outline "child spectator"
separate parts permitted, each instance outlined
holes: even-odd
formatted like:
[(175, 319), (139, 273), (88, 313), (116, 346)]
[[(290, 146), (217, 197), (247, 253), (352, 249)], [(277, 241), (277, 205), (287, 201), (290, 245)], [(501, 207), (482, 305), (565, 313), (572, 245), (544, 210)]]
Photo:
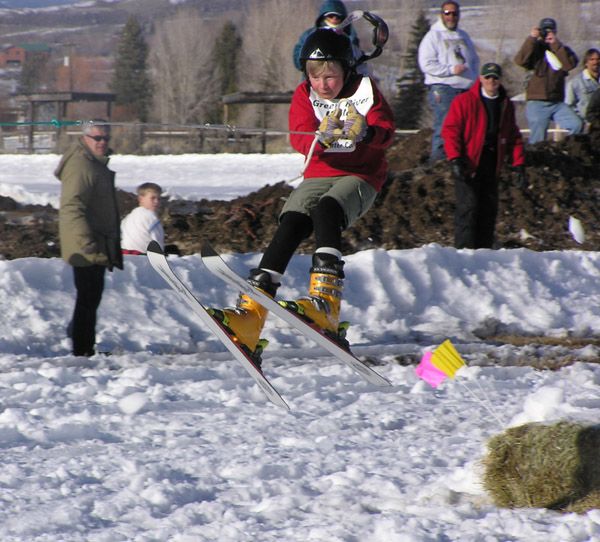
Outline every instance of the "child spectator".
[(123, 254), (141, 255), (146, 253), (146, 249), (150, 241), (155, 240), (164, 248), (164, 230), (157, 214), (160, 204), (160, 198), (162, 191), (160, 186), (151, 182), (147, 182), (138, 186), (137, 190), (139, 206), (127, 215), (121, 222), (121, 244)]
[[(342, 23), (348, 15), (347, 8), (342, 0), (325, 0), (320, 7), (314, 26), (304, 31), (300, 37), (294, 48), (293, 55), (293, 59), (296, 69), (303, 72), (303, 63), (301, 59), (302, 50), (306, 40), (317, 28), (323, 28), (334, 29)], [(344, 28), (344, 32), (351, 40), (353, 56), (357, 60), (363, 56), (363, 52), (360, 47), (359, 39), (355, 30), (351, 24)], [(367, 65), (363, 63), (356, 67), (357, 72), (363, 75), (368, 75), (368, 70)]]

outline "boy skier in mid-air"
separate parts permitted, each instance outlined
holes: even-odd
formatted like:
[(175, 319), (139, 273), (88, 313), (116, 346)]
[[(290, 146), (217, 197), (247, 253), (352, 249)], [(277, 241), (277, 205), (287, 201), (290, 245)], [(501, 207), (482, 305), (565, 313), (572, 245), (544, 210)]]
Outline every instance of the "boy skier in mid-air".
[[(338, 329), (344, 275), (342, 255), (342, 231), (350, 226), (369, 209), (386, 180), (387, 168), (384, 150), (392, 144), (394, 130), (393, 116), (389, 106), (373, 81), (367, 76), (358, 75), (350, 40), (345, 34), (326, 29), (317, 29), (307, 38), (302, 49), (301, 61), (306, 80), (295, 89), (289, 112), (290, 145), (310, 159), (304, 173), (304, 180), (292, 193), (282, 209), (277, 230), (257, 268), (250, 271), (248, 282), (274, 297), (287, 266), (300, 243), (314, 231), (316, 246), (312, 259), (308, 296), (291, 301), (280, 301), (282, 305), (298, 313), (341, 343), (344, 335)], [(244, 346), (260, 367), (260, 336), (267, 314), (266, 309), (245, 294), (241, 294), (235, 308), (210, 309), (211, 314), (223, 324)], [(316, 131), (318, 142), (314, 146), (314, 135)]]

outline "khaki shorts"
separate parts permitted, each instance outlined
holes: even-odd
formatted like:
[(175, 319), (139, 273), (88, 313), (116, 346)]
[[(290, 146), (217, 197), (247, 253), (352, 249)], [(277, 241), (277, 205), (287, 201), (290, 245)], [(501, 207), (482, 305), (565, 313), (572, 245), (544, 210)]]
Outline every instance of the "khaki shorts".
[(293, 211), (309, 215), (322, 197), (329, 196), (336, 200), (344, 211), (346, 221), (345, 228), (349, 227), (359, 218), (365, 214), (372, 205), (377, 195), (377, 191), (367, 182), (357, 176), (339, 176), (324, 178), (312, 178), (304, 180), (290, 195), (283, 208), (280, 216), (289, 211)]

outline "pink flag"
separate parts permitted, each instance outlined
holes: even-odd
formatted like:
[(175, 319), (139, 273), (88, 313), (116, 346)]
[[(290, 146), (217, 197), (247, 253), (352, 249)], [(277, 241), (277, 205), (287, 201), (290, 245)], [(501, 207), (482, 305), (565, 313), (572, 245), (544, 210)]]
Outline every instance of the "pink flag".
[(431, 360), (432, 356), (432, 352), (426, 351), (419, 364), (416, 368), (415, 371), (418, 376), (433, 387), (437, 388), (441, 382), (442, 382), (448, 377), (445, 373), (433, 365)]

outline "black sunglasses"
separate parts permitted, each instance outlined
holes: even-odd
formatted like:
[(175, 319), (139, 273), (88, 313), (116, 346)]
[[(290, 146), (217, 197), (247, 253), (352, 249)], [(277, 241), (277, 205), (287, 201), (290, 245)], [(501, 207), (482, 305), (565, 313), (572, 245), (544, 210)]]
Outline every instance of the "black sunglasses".
[(444, 10), (443, 13), (446, 16), (453, 16), (458, 17), (459, 15), (458, 11), (454, 11)]
[(99, 136), (101, 135), (94, 136), (86, 134), (86, 136), (92, 139), (97, 142), (106, 141), (104, 142), (109, 142), (110, 140), (110, 136)]
[(488, 75), (483, 77), (487, 80), (492, 79), (499, 80), (499, 77), (494, 75)]

